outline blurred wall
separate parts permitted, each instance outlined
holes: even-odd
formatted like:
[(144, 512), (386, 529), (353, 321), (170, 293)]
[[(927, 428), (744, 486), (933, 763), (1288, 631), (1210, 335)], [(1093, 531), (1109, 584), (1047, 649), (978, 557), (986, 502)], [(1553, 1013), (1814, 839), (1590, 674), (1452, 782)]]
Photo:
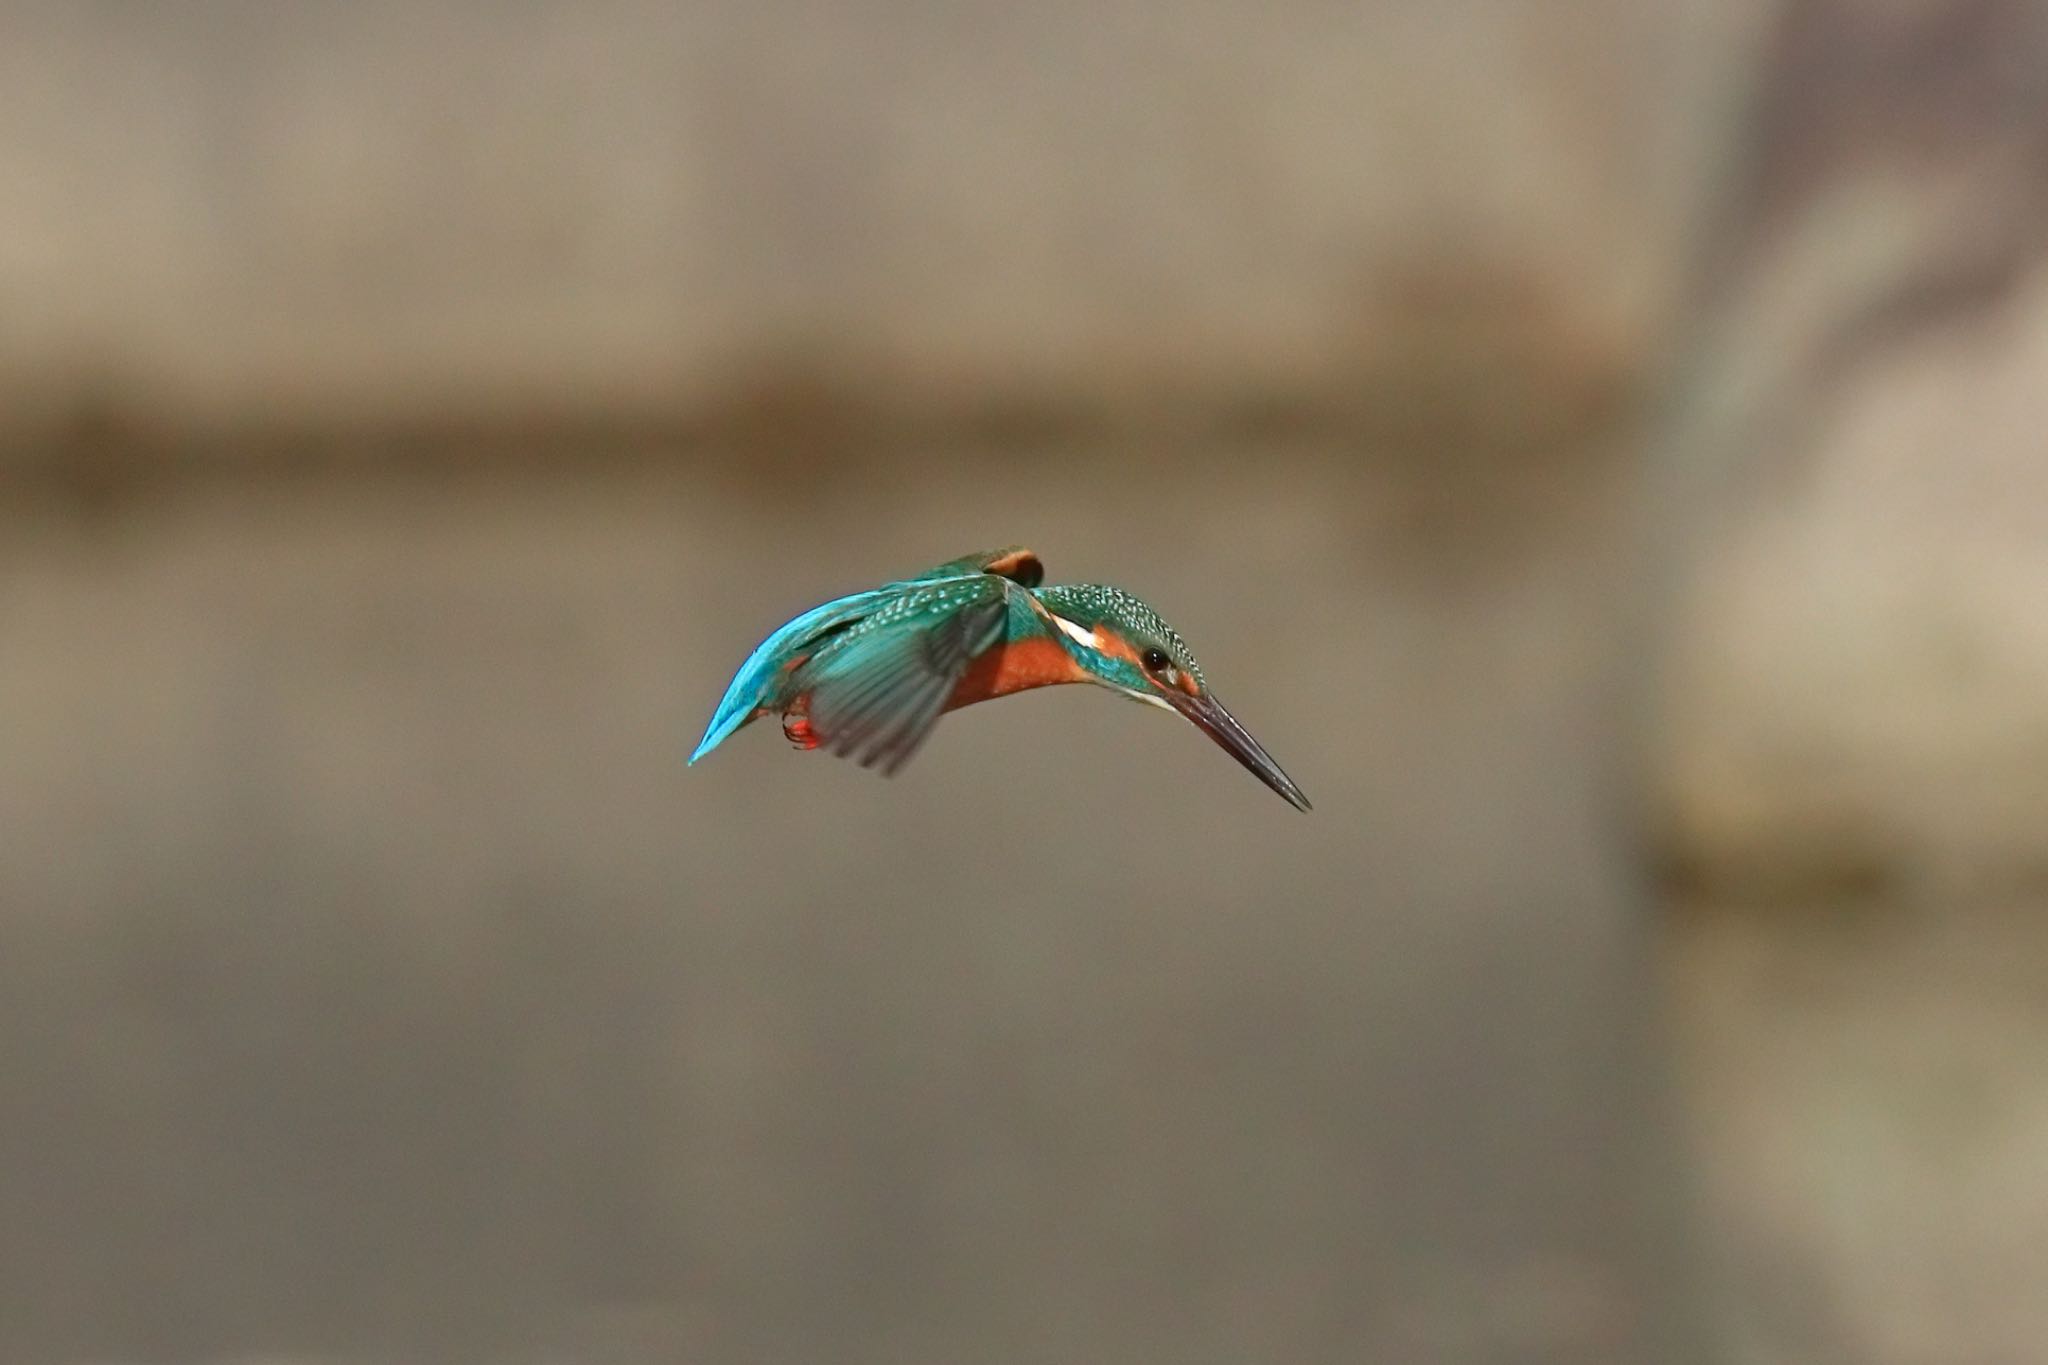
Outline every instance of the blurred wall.
[[(1619, 1361), (2025, 1359), (2039, 1323), (2040, 764), (2038, 362), (2043, 6), (2018, 0), (1321, 7), (300, 4), (15, 4), (0, 12), (0, 719), (0, 1354), (12, 1359)], [(1010, 539), (1156, 600), (1319, 807), (1300, 820), (1185, 730), (1094, 696), (1042, 695), (963, 715), (893, 784), (745, 735), (697, 770), (678, 760), (738, 656), (779, 617), (834, 591)]]
[[(7, 884), (0, 1352), (17, 1359), (935, 1360), (1680, 1360), (1683, 1289), (1638, 865), (1615, 827), (1614, 639), (1632, 462), (1616, 429), (1649, 386), (1683, 281), (1718, 68), (1737, 59), (1745, 27), (1701, 6), (1584, 5), (1558, 21), (1488, 6), (1111, 7), (291, 5), (10, 9), (0, 158), (17, 193), (0, 256), (0, 371), (16, 518), (4, 554)], [(679, 758), (737, 658), (773, 621), (824, 594), (1021, 537), (1055, 569), (1144, 591), (1197, 640), (1219, 685), (1321, 803), (1301, 819), (1194, 736), (1097, 697), (1040, 696), (960, 717), (899, 782), (789, 756), (756, 732), (689, 772)]]
[(1504, 347), (1511, 378), (1569, 406), (1634, 383), (1663, 327), (1723, 128), (1727, 86), (1760, 7), (1582, 0), (1565, 11), (1385, 0), (1368, 7), (1102, 4), (708, 4), (232, 3), (95, 7), (10, 0), (0, 52), (0, 171), (11, 191), (0, 243), (0, 385), (8, 429), (87, 416), (156, 432), (280, 423), (358, 426), (520, 414), (673, 421), (725, 409), (762, 384), (839, 382), (870, 404), (1215, 404), (1237, 395), (1329, 404), (1415, 364), (1479, 366)]

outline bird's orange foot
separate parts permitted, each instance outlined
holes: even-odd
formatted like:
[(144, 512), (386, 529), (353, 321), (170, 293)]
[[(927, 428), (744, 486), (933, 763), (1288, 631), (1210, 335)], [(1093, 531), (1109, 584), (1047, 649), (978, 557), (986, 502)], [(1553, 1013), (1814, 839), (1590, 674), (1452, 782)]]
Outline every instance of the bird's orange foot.
[(782, 720), (783, 730), (787, 739), (799, 749), (808, 750), (817, 748), (821, 742), (813, 730), (807, 714), (800, 710), (793, 710), (784, 714)]

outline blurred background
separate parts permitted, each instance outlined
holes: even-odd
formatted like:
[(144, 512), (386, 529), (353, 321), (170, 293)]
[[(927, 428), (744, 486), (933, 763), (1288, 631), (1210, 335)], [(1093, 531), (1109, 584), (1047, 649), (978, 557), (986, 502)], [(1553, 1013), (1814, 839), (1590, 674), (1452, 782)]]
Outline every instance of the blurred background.
[[(2034, 0), (1378, 0), (1361, 4), (743, 0), (487, 5), (478, 0), (0, 1), (0, 1361), (43, 1362), (1983, 1362), (2048, 1361), (2048, 5)], [(735, 665), (772, 625), (826, 597), (1015, 540), (1038, 548), (1054, 580), (1117, 582), (1158, 604), (1318, 808), (1298, 816), (1183, 724), (1071, 688), (962, 713), (891, 783), (749, 729), (696, 769), (682, 763)]]

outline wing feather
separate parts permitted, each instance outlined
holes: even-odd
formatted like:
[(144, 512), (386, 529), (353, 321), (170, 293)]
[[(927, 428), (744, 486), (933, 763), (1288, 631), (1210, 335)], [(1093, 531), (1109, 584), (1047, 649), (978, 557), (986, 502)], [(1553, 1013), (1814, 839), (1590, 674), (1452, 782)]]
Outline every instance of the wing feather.
[(799, 685), (808, 696), (808, 717), (815, 733), (831, 752), (892, 775), (907, 762), (930, 732), (969, 664), (1003, 636), (1009, 611), (1010, 581), (991, 575), (975, 580), (952, 580), (909, 594), (832, 641), (802, 667)]

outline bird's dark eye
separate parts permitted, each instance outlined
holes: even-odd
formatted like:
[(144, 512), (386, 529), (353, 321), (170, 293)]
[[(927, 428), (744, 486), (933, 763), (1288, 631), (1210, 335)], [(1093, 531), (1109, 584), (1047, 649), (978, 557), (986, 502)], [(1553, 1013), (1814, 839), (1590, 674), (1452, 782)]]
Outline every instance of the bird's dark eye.
[(1165, 652), (1157, 648), (1149, 648), (1142, 654), (1142, 662), (1145, 669), (1149, 672), (1157, 673), (1168, 669), (1171, 665), (1171, 660)]

